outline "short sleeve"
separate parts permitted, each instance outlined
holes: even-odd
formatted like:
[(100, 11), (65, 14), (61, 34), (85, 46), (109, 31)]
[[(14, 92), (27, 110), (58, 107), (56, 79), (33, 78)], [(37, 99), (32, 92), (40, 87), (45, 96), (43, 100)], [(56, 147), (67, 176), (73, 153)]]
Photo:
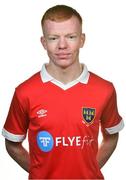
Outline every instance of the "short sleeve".
[(15, 90), (10, 107), (7, 118), (4, 125), (2, 132), (2, 135), (7, 139), (14, 142), (20, 142), (24, 140), (25, 139), (28, 127), (28, 119), (27, 112), (25, 107), (26, 107), (25, 101), (21, 100), (21, 97), (17, 94), (16, 90)]
[(121, 116), (119, 115), (117, 105), (117, 99), (116, 92), (114, 87), (113, 85), (108, 99), (102, 114), (101, 119), (101, 127), (103, 131), (105, 130), (110, 134), (114, 134), (118, 132), (122, 129), (123, 129), (124, 125), (124, 123)]

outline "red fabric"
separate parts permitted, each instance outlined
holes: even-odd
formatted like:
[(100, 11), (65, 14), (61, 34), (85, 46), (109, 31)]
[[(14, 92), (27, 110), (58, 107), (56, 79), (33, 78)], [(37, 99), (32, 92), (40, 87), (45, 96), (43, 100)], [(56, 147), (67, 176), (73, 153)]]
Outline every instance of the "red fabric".
[[(15, 135), (24, 135), (28, 132), (28, 136), (30, 152), (30, 161), (31, 159), (29, 179), (103, 179), (103, 175), (101, 173), (96, 160), (96, 156), (98, 148), (98, 135), (100, 123), (103, 129), (118, 125), (121, 120), (117, 110), (116, 95), (114, 87), (110, 82), (106, 81), (92, 73), (91, 72), (88, 84), (79, 83), (68, 89), (64, 90), (50, 82), (43, 83), (40, 77), (40, 73), (39, 72), (17, 87), (13, 98), (8, 116), (4, 128), (9, 132)], [(37, 141), (38, 134), (44, 131), (48, 132), (52, 136), (54, 143), (52, 149), (45, 153), (40, 147)], [(87, 112), (87, 116), (83, 113)], [(92, 122), (88, 122), (88, 118)]]

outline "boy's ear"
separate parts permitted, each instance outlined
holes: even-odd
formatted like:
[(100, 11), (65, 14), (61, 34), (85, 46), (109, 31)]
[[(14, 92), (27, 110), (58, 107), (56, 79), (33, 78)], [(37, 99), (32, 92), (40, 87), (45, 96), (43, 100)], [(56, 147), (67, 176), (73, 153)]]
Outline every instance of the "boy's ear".
[(82, 33), (81, 38), (81, 42), (80, 47), (81, 49), (84, 45), (85, 41), (86, 38), (84, 33)]
[(47, 49), (45, 37), (43, 36), (41, 36), (40, 39), (40, 41), (42, 45), (44, 48), (45, 49)]

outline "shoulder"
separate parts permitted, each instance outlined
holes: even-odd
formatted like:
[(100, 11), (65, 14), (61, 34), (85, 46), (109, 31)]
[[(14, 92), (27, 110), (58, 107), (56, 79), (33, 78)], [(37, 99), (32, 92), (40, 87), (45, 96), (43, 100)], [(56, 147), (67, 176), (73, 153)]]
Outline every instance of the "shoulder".
[(94, 73), (90, 72), (89, 84), (95, 88), (96, 88), (102, 91), (106, 91), (109, 92), (107, 91), (113, 92), (115, 88), (114, 87), (113, 83), (99, 76)]
[(36, 73), (26, 80), (20, 84), (15, 88), (16, 94), (21, 96), (24, 95), (22, 96), (26, 95), (31, 94), (34, 90), (40, 86), (42, 82), (41, 79), (40, 72), (38, 72)]

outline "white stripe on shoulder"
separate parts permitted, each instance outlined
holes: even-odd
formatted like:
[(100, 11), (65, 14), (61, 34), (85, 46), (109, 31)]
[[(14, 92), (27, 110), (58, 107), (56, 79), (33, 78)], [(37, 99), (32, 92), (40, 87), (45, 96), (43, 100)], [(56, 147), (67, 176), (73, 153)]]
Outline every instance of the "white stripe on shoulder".
[(120, 123), (115, 126), (109, 128), (105, 128), (106, 130), (109, 134), (113, 134), (117, 133), (123, 129), (124, 125), (124, 121), (122, 120), (121, 119)]
[(26, 135), (17, 135), (9, 132), (5, 129), (3, 127), (2, 132), (2, 134), (6, 139), (11, 141), (14, 142), (21, 142), (25, 139)]

